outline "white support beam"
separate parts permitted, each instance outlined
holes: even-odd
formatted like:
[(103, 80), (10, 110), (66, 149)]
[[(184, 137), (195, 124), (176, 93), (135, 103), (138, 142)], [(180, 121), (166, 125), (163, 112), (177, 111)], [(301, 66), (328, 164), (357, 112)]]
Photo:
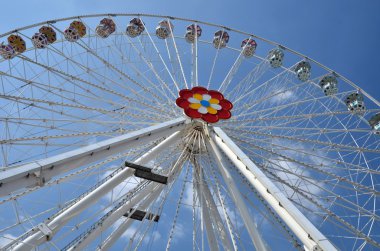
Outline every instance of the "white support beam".
[(199, 181), (199, 175), (196, 175), (196, 188), (200, 205), (202, 213), (202, 217), (203, 219), (201, 222), (202, 225), (205, 225), (207, 238), (209, 245), (209, 249), (212, 251), (218, 251), (218, 245), (213, 228), (210, 213), (207, 206), (205, 202), (205, 199), (203, 195), (203, 189), (204, 185), (200, 179)]
[[(152, 182), (146, 187), (137, 194), (127, 203), (108, 216), (102, 223), (101, 226), (92, 231), (83, 239), (78, 243), (69, 249), (69, 251), (80, 250), (84, 250), (86, 246), (98, 237), (103, 231), (107, 229), (112, 225), (119, 219), (123, 217), (131, 208), (137, 208), (137, 206), (145, 197), (147, 202), (145, 205), (149, 205), (156, 199), (158, 194), (160, 194), (156, 192), (161, 192), (165, 186), (165, 185)], [(165, 174), (173, 180), (173, 179), (180, 171), (186, 158), (183, 154), (176, 162), (174, 166)], [(108, 244), (112, 245), (112, 241)]]
[(196, 174), (198, 175), (198, 181), (202, 184), (201, 189), (202, 187), (202, 196), (203, 196), (206, 203), (207, 208), (209, 208), (210, 214), (211, 219), (215, 230), (216, 230), (218, 236), (221, 240), (223, 245), (224, 250), (234, 250), (234, 246), (232, 244), (232, 236), (231, 239), (229, 238), (221, 217), (209, 188), (209, 186), (204, 178), (204, 174), (203, 170), (200, 166), (196, 160), (192, 161), (192, 162), (196, 170)]
[[(97, 201), (103, 196), (126, 179), (133, 174), (135, 170), (130, 168), (126, 168), (121, 171), (88, 194), (59, 214), (48, 222), (47, 225), (52, 231), (53, 235), (71, 219), (78, 214)], [(135, 161), (136, 164), (144, 165), (156, 157), (163, 150), (174, 143), (180, 138), (182, 134), (180, 132), (176, 132), (153, 148), (151, 150)], [(21, 242), (16, 245), (13, 250), (30, 250), (30, 247), (34, 247), (46, 242), (48, 238), (38, 229), (34, 229), (33, 234)], [(49, 239), (50, 239), (54, 236), (50, 236)]]
[(212, 151), (211, 151), (216, 161), (219, 170), (227, 187), (230, 196), (238, 210), (242, 218), (246, 228), (247, 229), (256, 250), (261, 251), (267, 251), (268, 248), (257, 227), (253, 216), (252, 218), (242, 197), (239, 190), (235, 184), (235, 182), (227, 168), (228, 164), (217, 146), (211, 138), (208, 143)]
[(129, 133), (106, 140), (84, 147), (44, 159), (39, 160), (13, 168), (7, 170), (0, 173), (0, 197), (5, 196), (19, 189), (28, 187), (43, 186), (45, 182), (55, 176), (87, 164), (94, 162), (111, 155), (124, 151), (137, 145), (142, 145), (167, 136), (184, 128), (185, 122), (185, 118), (179, 118), (174, 120), (166, 122)]
[(236, 167), (247, 179), (250, 183), (267, 202), (276, 212), (293, 232), (303, 243), (308, 250), (317, 250), (332, 251), (337, 250), (331, 242), (301, 213), (279, 189), (250, 159), (223, 131), (222, 129), (215, 127), (211, 133), (211, 142), (216, 144)]
[(84, 239), (80, 240), (80, 242), (75, 244), (75, 245), (68, 249), (68, 251), (80, 250), (84, 250), (86, 246), (96, 239), (97, 235), (98, 236), (112, 225), (119, 219), (121, 219), (126, 212), (131, 208), (134, 207), (142, 200), (146, 197), (154, 193), (154, 191), (164, 185), (151, 182), (151, 183), (142, 190), (136, 194), (133, 198), (110, 215), (103, 221), (101, 225), (89, 233)]
[[(111, 248), (114, 244), (125, 232), (135, 220), (130, 218), (127, 218), (105, 239), (97, 249), (99, 251), (105, 251)], [(164, 186), (162, 185), (152, 193), (141, 203), (137, 209), (142, 210), (144, 211), (148, 209), (151, 204), (157, 199), (159, 195), (163, 190)], [(148, 214), (147, 212), (146, 217)]]

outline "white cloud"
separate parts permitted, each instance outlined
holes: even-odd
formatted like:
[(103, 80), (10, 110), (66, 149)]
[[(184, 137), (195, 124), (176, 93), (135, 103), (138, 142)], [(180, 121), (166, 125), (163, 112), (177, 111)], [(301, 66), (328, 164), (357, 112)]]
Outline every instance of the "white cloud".
[(174, 232), (176, 236), (176, 237), (181, 238), (185, 236), (185, 229), (183, 225), (184, 224), (178, 223), (175, 225)]
[(295, 99), (296, 97), (296, 96), (293, 91), (285, 90), (282, 91), (282, 92), (272, 97), (269, 101), (272, 103), (281, 103), (285, 101), (290, 101)]
[(186, 206), (184, 207), (187, 209), (192, 210), (193, 202), (193, 188), (192, 183), (188, 183), (186, 186), (184, 196), (183, 202)]

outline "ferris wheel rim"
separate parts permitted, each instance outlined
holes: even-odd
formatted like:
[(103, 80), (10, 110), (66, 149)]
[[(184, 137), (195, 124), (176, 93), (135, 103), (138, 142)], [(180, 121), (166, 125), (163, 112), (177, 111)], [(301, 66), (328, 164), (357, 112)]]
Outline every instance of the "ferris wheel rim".
[(100, 13), (96, 14), (91, 14), (74, 16), (56, 19), (40, 22), (30, 25), (17, 28), (2, 34), (0, 34), (0, 38), (4, 37), (13, 33), (35, 27), (40, 25), (49, 24), (53, 24), (57, 22), (66, 21), (75, 19), (86, 18), (90, 18), (106, 16), (129, 16), (161, 18), (171, 19), (176, 20), (193, 22), (206, 25), (220, 28), (224, 29), (255, 38), (267, 43), (285, 50), (290, 52), (300, 57), (310, 61), (316, 64), (320, 67), (327, 71), (328, 73), (333, 74), (340, 78), (344, 81), (363, 94), (367, 97), (378, 106), (380, 107), (380, 102), (371, 95), (343, 75), (335, 71), (323, 64), (316, 60), (288, 47), (277, 42), (272, 41), (257, 35), (236, 29), (217, 24), (199, 20), (193, 19), (185, 18), (163, 15), (143, 13)]

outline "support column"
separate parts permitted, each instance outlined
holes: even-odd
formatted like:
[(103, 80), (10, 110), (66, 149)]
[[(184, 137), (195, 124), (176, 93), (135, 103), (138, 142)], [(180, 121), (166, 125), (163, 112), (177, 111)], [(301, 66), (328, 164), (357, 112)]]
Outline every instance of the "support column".
[[(130, 218), (126, 218), (121, 225), (118, 226), (116, 230), (115, 230), (102, 242), (100, 246), (97, 250), (100, 251), (105, 251), (112, 247), (116, 241), (120, 238), (135, 220), (134, 220)], [(157, 198), (162, 191), (164, 187), (162, 184), (158, 189), (157, 189), (150, 195), (146, 198), (138, 208), (139, 209), (143, 210), (147, 210), (149, 207)]]
[(96, 143), (74, 150), (36, 161), (13, 168), (7, 170), (0, 173), (0, 197), (5, 196), (19, 189), (29, 187), (41, 186), (53, 177), (58, 175), (99, 160), (114, 154), (125, 151), (125, 149), (132, 148), (138, 145), (142, 145), (170, 135), (175, 132), (185, 128), (185, 118), (179, 118), (174, 120), (166, 122), (129, 133)]
[[(146, 207), (152, 203), (156, 199), (158, 194), (162, 191), (165, 185), (158, 183), (151, 182), (148, 186), (136, 194), (128, 203), (124, 205), (108, 216), (102, 222), (100, 227), (92, 231), (86, 235), (85, 234), (86, 238), (78, 240), (68, 251), (83, 250), (90, 243), (103, 231), (108, 228), (124, 215), (132, 208), (137, 208), (140, 201), (144, 198), (146, 199), (141, 206)], [(165, 174), (170, 177), (178, 176), (177, 175), (180, 171), (187, 156), (186, 155), (182, 155), (176, 162), (174, 166)], [(116, 236), (112, 236), (113, 240), (108, 240), (108, 247), (112, 246), (113, 242), (111, 241), (116, 241)], [(121, 230), (117, 229), (117, 234), (122, 234)], [(132, 223), (131, 219), (127, 220)], [(127, 228), (130, 224), (126, 224)]]
[(205, 201), (206, 201), (206, 205), (210, 210), (210, 216), (214, 226), (214, 228), (217, 232), (219, 237), (221, 240), (225, 250), (234, 250), (234, 248), (232, 244), (231, 239), (228, 238), (227, 232), (223, 224), (223, 222), (216, 205), (208, 185), (205, 180), (204, 177), (204, 173), (197, 161), (198, 160), (193, 160), (195, 161), (192, 161), (198, 177), (198, 181), (201, 182), (202, 186), (202, 190), (201, 191)]
[(201, 222), (202, 226), (204, 224), (206, 228), (206, 232), (207, 238), (209, 245), (209, 249), (212, 251), (218, 251), (218, 245), (212, 225), (210, 213), (206, 204), (205, 203), (205, 199), (203, 195), (203, 186), (204, 186), (203, 182), (199, 179), (199, 175), (198, 174), (194, 177), (196, 177), (196, 188), (200, 205), (202, 212), (203, 217), (203, 221)]
[[(309, 250), (319, 250), (330, 251), (337, 250), (331, 242), (302, 214), (278, 188), (250, 159), (223, 131), (222, 129), (215, 127), (212, 132), (210, 132), (211, 139), (210, 141), (217, 150), (216, 145), (220, 148), (235, 166), (246, 178), (250, 183), (276, 212), (287, 225)], [(218, 160), (222, 158), (222, 157), (219, 153)]]
[(231, 197), (241, 216), (247, 229), (253, 243), (256, 249), (260, 251), (267, 251), (268, 249), (266, 244), (259, 232), (255, 223), (253, 217), (251, 217), (238, 188), (237, 188), (233, 179), (230, 173), (226, 167), (228, 166), (220, 151), (216, 145), (213, 140), (209, 140), (208, 144), (215, 159), (219, 170), (222, 176), (227, 187)]
[[(56, 232), (68, 222), (68, 221), (94, 203), (99, 200), (99, 198), (103, 196), (126, 179), (133, 174), (135, 170), (130, 168), (126, 168), (118, 173), (94, 190), (85, 196), (76, 203), (71, 206), (51, 220), (47, 224), (46, 222), (47, 227), (52, 231), (52, 236), (47, 237), (42, 231), (37, 228), (34, 229), (33, 234), (15, 246), (13, 250), (28, 250), (32, 247), (38, 246), (52, 238)], [(138, 164), (145, 164), (156, 157), (158, 153), (165, 149), (167, 146), (171, 145), (175, 142), (180, 138), (181, 134), (180, 132), (177, 132), (172, 135), (149, 151), (141, 157), (135, 161)]]
[(106, 218), (101, 224), (101, 225), (92, 231), (83, 239), (81, 239), (70, 248), (69, 247), (68, 251), (80, 250), (84, 250), (86, 246), (96, 239), (96, 237), (100, 235), (103, 231), (107, 229), (125, 214), (130, 208), (135, 207), (140, 201), (149, 196), (153, 194), (156, 189), (164, 185), (153, 183), (153, 182), (148, 185), (141, 191), (139, 192), (129, 201)]

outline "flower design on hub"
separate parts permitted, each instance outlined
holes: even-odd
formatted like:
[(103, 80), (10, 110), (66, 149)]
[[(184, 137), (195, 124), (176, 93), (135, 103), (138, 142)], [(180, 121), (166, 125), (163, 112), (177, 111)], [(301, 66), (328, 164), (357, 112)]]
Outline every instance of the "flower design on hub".
[(197, 119), (201, 119), (209, 123), (215, 123), (219, 121), (219, 119), (228, 119), (232, 116), (230, 111), (233, 106), (231, 102), (225, 99), (223, 95), (219, 92), (214, 90), (208, 90), (203, 87), (198, 86), (191, 89), (184, 89), (179, 92), (179, 97), (176, 101), (177, 106), (183, 108), (186, 115), (191, 118)]

